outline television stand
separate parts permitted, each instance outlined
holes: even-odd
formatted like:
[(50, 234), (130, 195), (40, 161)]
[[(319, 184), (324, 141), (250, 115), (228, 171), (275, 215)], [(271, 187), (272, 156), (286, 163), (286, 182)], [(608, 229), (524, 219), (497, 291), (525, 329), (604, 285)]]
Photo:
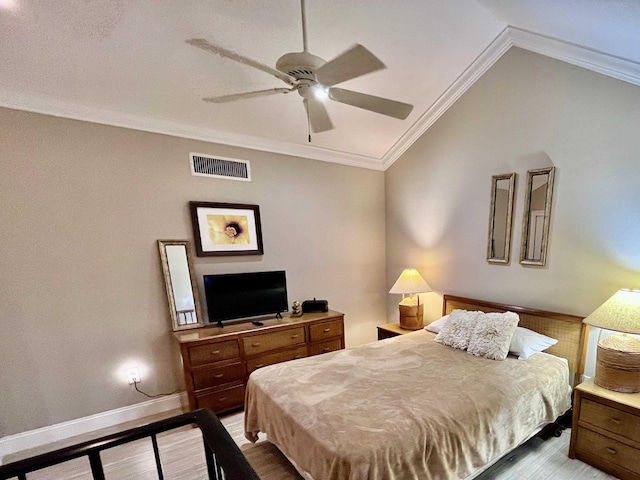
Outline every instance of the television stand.
[(256, 326), (264, 326), (264, 323), (259, 321), (252, 321), (252, 324)]
[(256, 326), (249, 322), (225, 325), (223, 329), (211, 325), (172, 333), (180, 345), (187, 393), (190, 409), (210, 408), (217, 413), (243, 407), (246, 384), (250, 373), (264, 366), (303, 357), (321, 354), (344, 348), (344, 314), (334, 311), (321, 313), (306, 313), (298, 318), (285, 314), (282, 319), (269, 318), (260, 320), (264, 326)]

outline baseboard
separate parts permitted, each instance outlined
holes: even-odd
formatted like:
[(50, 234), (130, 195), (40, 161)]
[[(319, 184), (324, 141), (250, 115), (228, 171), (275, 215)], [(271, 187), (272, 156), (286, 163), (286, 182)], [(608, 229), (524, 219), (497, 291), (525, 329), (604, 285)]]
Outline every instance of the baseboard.
[(182, 392), (124, 407), (81, 418), (45, 427), (0, 438), (0, 465), (4, 463), (4, 457), (25, 450), (34, 448), (97, 430), (110, 427), (168, 411), (181, 408), (187, 404), (186, 393)]

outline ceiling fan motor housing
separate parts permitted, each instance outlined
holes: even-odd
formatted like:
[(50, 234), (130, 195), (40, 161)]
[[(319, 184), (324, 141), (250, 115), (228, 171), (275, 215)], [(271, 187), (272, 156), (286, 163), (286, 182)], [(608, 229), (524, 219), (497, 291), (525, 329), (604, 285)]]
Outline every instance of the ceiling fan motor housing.
[(292, 53), (288, 53), (280, 57), (276, 63), (276, 69), (293, 77), (297, 80), (305, 79), (316, 81), (315, 71), (327, 62), (323, 59), (307, 52), (294, 52)]

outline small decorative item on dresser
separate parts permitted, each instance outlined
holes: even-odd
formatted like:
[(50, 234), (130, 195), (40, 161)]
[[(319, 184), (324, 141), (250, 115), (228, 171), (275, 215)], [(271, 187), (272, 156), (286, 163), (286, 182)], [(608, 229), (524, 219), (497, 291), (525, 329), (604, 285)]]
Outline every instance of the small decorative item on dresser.
[[(389, 292), (393, 294), (402, 294), (402, 300), (399, 304), (400, 327), (409, 330), (418, 330), (423, 327), (423, 305), (420, 304), (419, 293), (424, 293), (431, 292), (432, 290), (416, 269), (410, 268), (404, 270)], [(405, 298), (406, 294), (410, 295)]]
[(298, 317), (302, 316), (302, 309), (301, 302), (299, 301), (294, 301), (292, 305), (292, 311), (290, 315), (292, 317)]
[(596, 369), (594, 383), (599, 386), (614, 391), (628, 393), (640, 392), (640, 341), (634, 336), (628, 334), (640, 334), (640, 291), (634, 290), (620, 290), (591, 314), (584, 319), (584, 323), (603, 329), (620, 332), (600, 340), (601, 330), (597, 348)]
[(316, 300), (315, 298), (312, 300), (307, 300), (302, 303), (302, 313), (324, 312), (328, 312), (328, 300)]

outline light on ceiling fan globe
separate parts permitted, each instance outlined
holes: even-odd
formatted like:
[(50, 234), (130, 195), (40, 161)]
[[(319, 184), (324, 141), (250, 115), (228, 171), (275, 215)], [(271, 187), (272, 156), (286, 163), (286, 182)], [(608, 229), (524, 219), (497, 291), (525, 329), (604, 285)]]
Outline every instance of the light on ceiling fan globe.
[(316, 85), (313, 89), (313, 93), (315, 98), (320, 101), (325, 101), (328, 97), (328, 88), (324, 87), (320, 85)]

